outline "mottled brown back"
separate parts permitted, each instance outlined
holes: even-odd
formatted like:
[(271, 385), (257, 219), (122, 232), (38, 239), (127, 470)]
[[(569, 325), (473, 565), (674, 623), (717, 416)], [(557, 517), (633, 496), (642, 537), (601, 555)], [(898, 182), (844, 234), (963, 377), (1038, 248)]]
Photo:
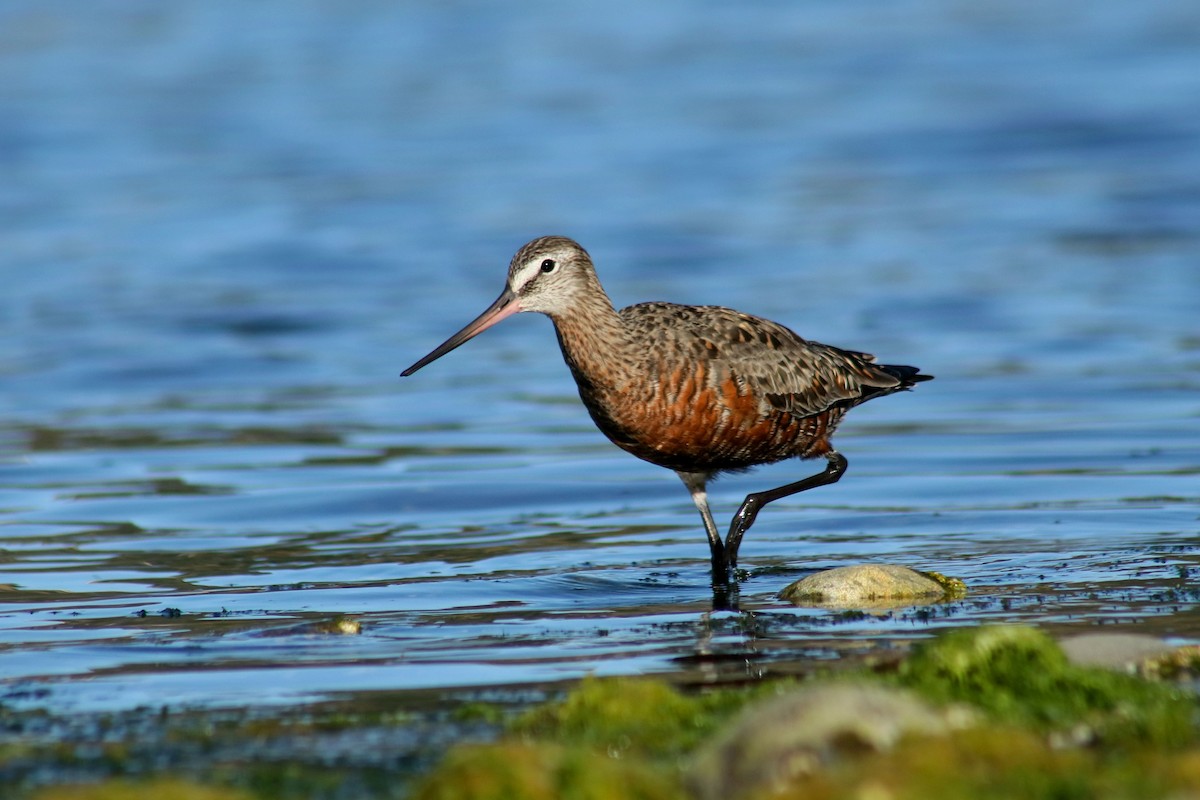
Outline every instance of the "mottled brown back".
[(686, 472), (715, 472), (741, 469), (794, 457), (813, 457), (831, 450), (828, 439), (848, 409), (871, 398), (901, 390), (925, 378), (915, 368), (876, 365), (872, 356), (805, 340), (783, 325), (723, 307), (646, 303), (625, 308), (618, 313), (637, 347), (617, 355), (631, 361), (621, 371), (625, 376), (619, 391), (580, 383), (581, 396), (598, 425), (618, 446), (654, 464)]

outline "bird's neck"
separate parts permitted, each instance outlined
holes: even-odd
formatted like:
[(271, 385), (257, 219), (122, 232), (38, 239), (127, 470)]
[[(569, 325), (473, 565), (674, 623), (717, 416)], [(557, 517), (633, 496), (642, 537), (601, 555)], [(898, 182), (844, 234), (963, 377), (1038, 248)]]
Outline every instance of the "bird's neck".
[(637, 361), (635, 344), (626, 325), (603, 290), (597, 284), (595, 291), (589, 292), (565, 314), (551, 314), (563, 355), (581, 390), (619, 390), (625, 385)]

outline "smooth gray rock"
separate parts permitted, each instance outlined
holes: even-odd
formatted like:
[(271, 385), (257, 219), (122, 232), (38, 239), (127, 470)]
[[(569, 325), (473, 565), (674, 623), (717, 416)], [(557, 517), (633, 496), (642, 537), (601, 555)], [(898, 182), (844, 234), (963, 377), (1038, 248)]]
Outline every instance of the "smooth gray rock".
[(799, 605), (812, 605), (837, 608), (880, 609), (938, 601), (965, 593), (965, 586), (961, 581), (919, 572), (903, 566), (890, 564), (865, 564), (830, 569), (806, 577), (788, 586), (780, 593), (781, 597)]
[(847, 684), (826, 684), (806, 687), (754, 704), (735, 719), (728, 731), (699, 751), (692, 759), (685, 778), (693, 794), (701, 800), (748, 800), (785, 790), (790, 780), (844, 757), (890, 749), (903, 735), (942, 735), (974, 724), (974, 713), (960, 706), (937, 710), (905, 690), (869, 685)]
[(1171, 653), (1175, 648), (1155, 637), (1143, 634), (1125, 633), (1087, 633), (1066, 637), (1058, 641), (1059, 645), (1072, 663), (1085, 666), (1095, 666), (1116, 669), (1133, 670), (1144, 661)]

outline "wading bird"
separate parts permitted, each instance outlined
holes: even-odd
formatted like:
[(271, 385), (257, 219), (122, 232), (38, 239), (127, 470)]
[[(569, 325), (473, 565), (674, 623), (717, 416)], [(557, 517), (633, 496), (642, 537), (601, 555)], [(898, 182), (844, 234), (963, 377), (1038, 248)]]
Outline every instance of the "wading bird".
[[(495, 302), (476, 319), (401, 374), (410, 375), (499, 322), (519, 312), (541, 312), (552, 318), (564, 359), (576, 381), (582, 401), (599, 429), (617, 446), (646, 461), (675, 471), (685, 484), (703, 520), (710, 546), (714, 580), (723, 584), (736, 564), (740, 542), (764, 504), (841, 479), (848, 461), (830, 445), (830, 436), (848, 410), (868, 400), (903, 390), (932, 378), (914, 367), (876, 364), (874, 356), (805, 340), (781, 324), (723, 307), (650, 302), (615, 310), (597, 278), (591, 257), (576, 241), (557, 235), (530, 240), (511, 260), (505, 288)], [(706, 483), (718, 474), (794, 458), (826, 458), (825, 470), (799, 481), (746, 496), (722, 542), (707, 502)]]

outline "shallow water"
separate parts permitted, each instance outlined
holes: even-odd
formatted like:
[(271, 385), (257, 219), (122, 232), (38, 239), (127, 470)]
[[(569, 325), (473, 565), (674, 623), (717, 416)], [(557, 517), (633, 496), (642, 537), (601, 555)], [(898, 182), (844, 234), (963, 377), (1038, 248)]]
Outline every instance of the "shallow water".
[[(1022, 619), (1061, 629), (1117, 624), (1183, 640), (1200, 641), (1200, 322), (1200, 12), (1194, 3), (962, 3), (922, 0), (889, 5), (528, 4), (519, 12), (483, 4), (145, 2), (115, 4), (7, 2), (0, 20), (0, 584), (0, 670), (6, 706), (57, 711), (289, 703), (356, 692), (530, 685), (593, 673), (664, 673), (690, 680), (738, 680), (897, 645), (947, 626)], [(515, 318), (407, 380), (397, 374), (484, 308), (500, 289), (509, 254), (527, 238), (553, 231), (588, 245), (613, 300), (721, 303), (776, 319), (812, 338), (919, 365), (938, 380), (854, 410), (836, 438), (851, 467), (843, 482), (770, 505), (743, 543), (739, 611), (714, 611), (703, 529), (678, 479), (613, 448), (588, 420), (544, 318)], [(964, 602), (862, 618), (783, 604), (774, 593), (812, 570), (867, 561), (897, 562), (964, 578), (972, 592)], [(820, 467), (795, 461), (724, 479), (711, 488), (717, 516), (727, 519), (746, 492), (790, 482)], [(361, 635), (316, 634), (297, 624), (353, 614)]]

